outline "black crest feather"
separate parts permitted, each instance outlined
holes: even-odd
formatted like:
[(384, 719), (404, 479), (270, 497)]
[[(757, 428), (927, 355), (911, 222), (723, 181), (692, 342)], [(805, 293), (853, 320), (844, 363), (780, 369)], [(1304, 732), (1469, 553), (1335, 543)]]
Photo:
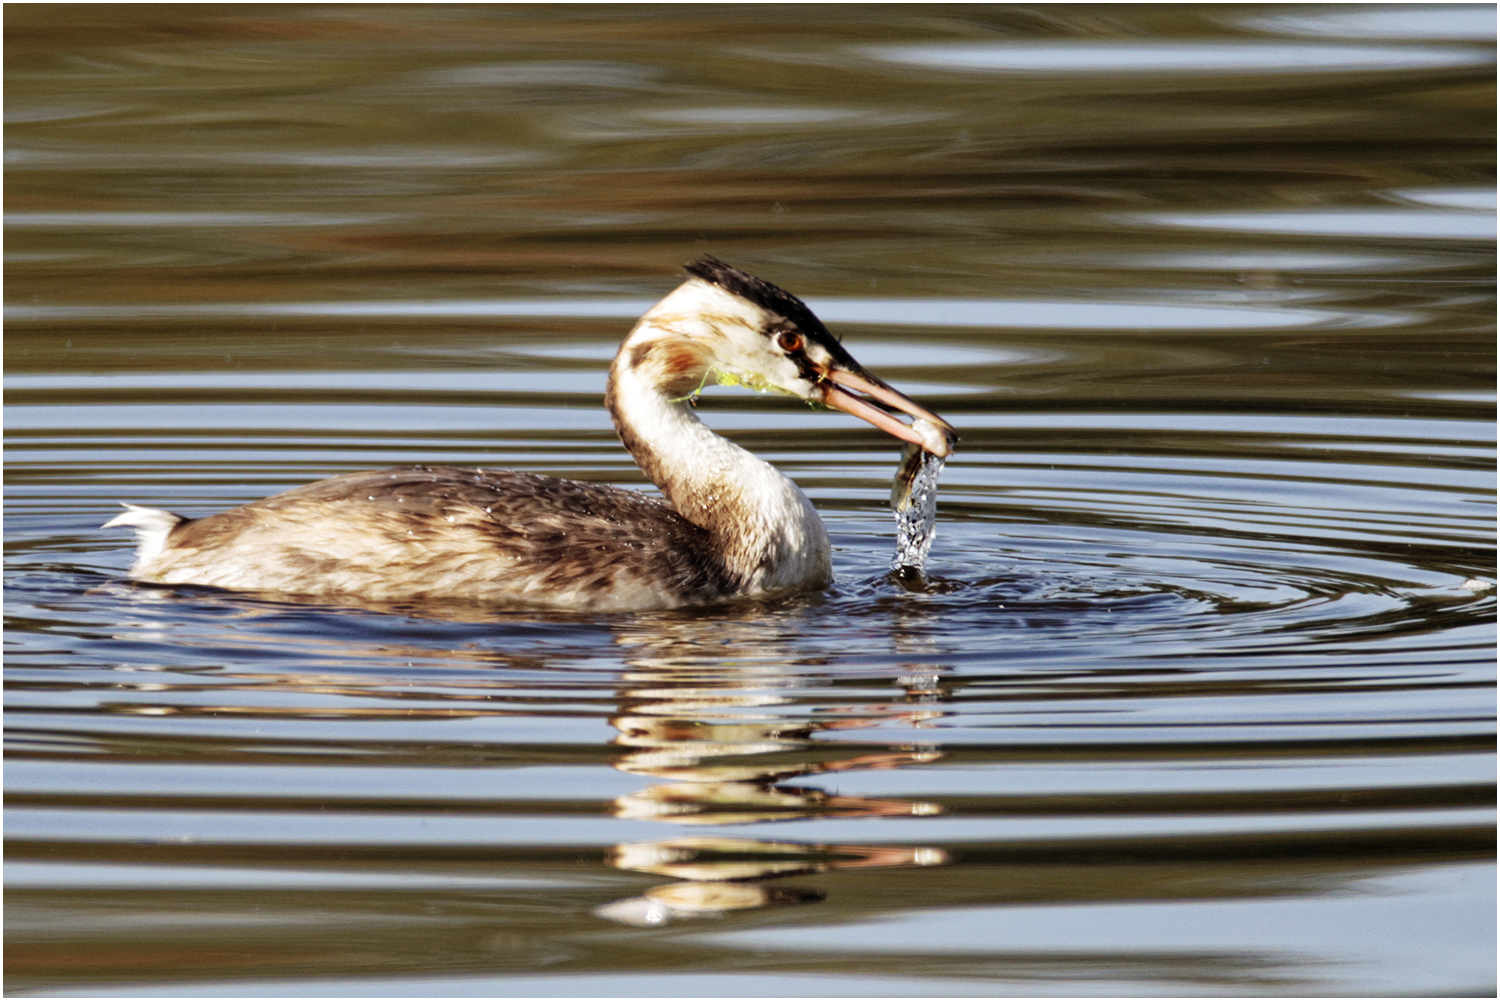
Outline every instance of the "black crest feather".
[(688, 275), (704, 280), (786, 319), (807, 334), (837, 345), (837, 340), (802, 300), (771, 283), (747, 273), (711, 256), (705, 256), (683, 267)]

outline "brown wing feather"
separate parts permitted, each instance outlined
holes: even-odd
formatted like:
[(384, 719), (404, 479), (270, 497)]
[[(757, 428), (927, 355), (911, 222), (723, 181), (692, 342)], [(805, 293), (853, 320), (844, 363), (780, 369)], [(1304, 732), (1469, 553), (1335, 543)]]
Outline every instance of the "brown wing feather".
[(140, 574), (148, 579), (307, 594), (350, 593), (376, 598), (391, 596), (447, 596), (557, 604), (559, 594), (573, 595), (572, 605), (605, 607), (699, 603), (734, 594), (737, 586), (710, 544), (708, 533), (687, 521), (664, 502), (635, 491), (514, 471), (422, 466), (349, 474), (313, 483), (223, 513), (185, 522), (171, 530), (164, 553)]

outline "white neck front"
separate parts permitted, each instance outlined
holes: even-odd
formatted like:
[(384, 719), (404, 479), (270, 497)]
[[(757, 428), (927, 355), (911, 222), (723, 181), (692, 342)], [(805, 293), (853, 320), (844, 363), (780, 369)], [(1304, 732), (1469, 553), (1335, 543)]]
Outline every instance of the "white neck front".
[(644, 320), (626, 341), (611, 368), (607, 401), (620, 437), (637, 462), (683, 517), (708, 532), (729, 573), (750, 593), (819, 585), (830, 579), (830, 549), (827, 534), (810, 501), (796, 484), (769, 464), (712, 431), (700, 421), (680, 392), (682, 385), (697, 387), (708, 370), (708, 359), (696, 363), (697, 354), (663, 338), (664, 332)]

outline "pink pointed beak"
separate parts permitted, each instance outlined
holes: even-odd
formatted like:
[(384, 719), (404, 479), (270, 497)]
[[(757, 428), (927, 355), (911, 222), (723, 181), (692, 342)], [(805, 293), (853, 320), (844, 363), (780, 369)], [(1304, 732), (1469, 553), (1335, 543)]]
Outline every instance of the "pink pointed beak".
[[(957, 436), (951, 425), (940, 417), (868, 373), (830, 367), (825, 373), (825, 391), (822, 403), (854, 415), (899, 439), (915, 444), (941, 458), (950, 455)], [(855, 393), (859, 393), (889, 408), (923, 420), (936, 427), (937, 432), (924, 436), (910, 426)]]

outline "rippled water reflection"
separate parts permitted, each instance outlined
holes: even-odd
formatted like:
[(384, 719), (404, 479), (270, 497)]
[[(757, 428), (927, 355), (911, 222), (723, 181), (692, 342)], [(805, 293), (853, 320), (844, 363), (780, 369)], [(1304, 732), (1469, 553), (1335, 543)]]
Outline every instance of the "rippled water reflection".
[[(8, 7), (7, 32), (7, 988), (11, 993), (533, 995), (1455, 994), (1494, 985), (1494, 28), (1492, 7), (1091, 7), (704, 9)], [(588, 617), (450, 605), (338, 606), (126, 583), (130, 539), (97, 530), (123, 499), (200, 515), (331, 474), (416, 461), (508, 467), (641, 486), (599, 400), (609, 357), (635, 317), (674, 283), (674, 266), (709, 251), (802, 294), (865, 365), (953, 421), (963, 437), (939, 484), (938, 533), (923, 575), (891, 576), (893, 441), (849, 418), (729, 389), (704, 397), (705, 420), (798, 479), (822, 512), (837, 548), (828, 592), (697, 612)]]

